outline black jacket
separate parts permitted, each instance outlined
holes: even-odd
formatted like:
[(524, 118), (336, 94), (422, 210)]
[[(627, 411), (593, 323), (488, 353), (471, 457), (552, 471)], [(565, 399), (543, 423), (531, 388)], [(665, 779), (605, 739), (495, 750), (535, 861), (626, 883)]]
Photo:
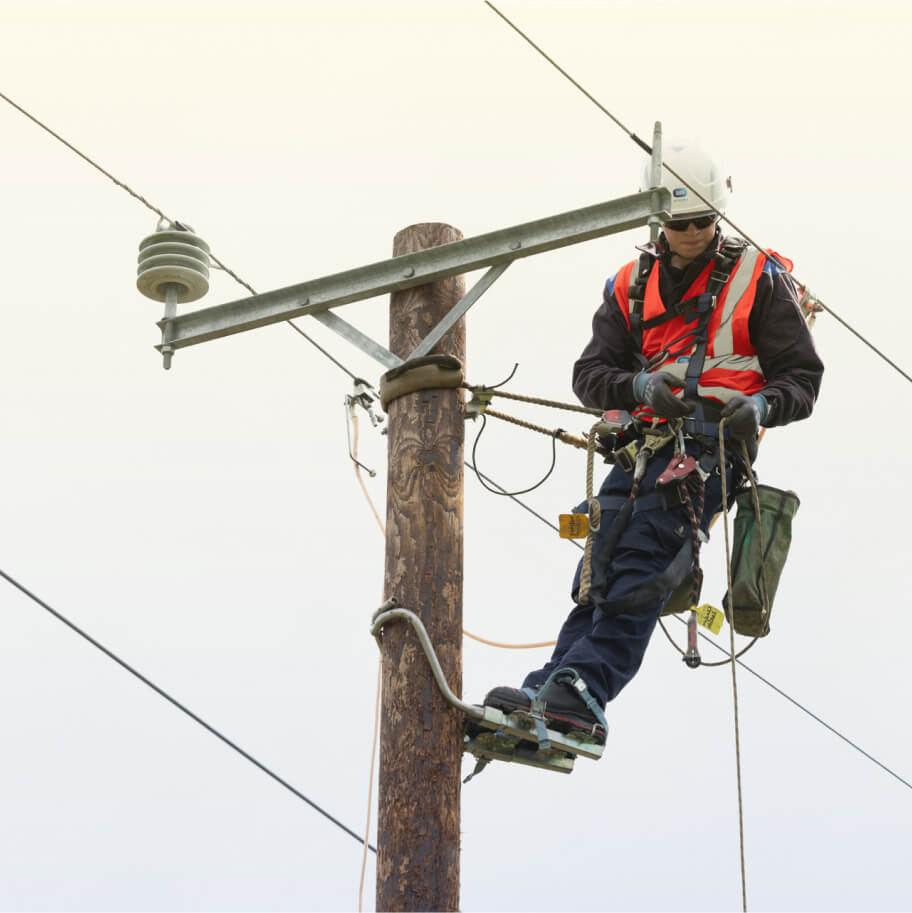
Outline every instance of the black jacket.
[[(768, 426), (782, 425), (810, 416), (818, 394), (824, 370), (799, 307), (792, 279), (786, 273), (764, 271), (760, 277), (748, 324), (751, 343), (755, 348), (766, 382), (761, 392), (770, 405), (770, 412), (764, 424)], [(583, 404), (592, 408), (633, 410), (637, 405), (632, 388), (632, 378), (640, 369), (634, 357), (634, 343), (614, 294), (614, 282), (612, 278), (606, 285), (602, 303), (593, 318), (593, 336), (573, 367), (573, 389)], [(660, 293), (666, 309), (678, 303), (698, 274), (706, 265), (723, 240), (718, 228), (715, 237), (704, 254), (683, 270), (670, 267), (670, 253), (661, 235), (656, 245), (649, 244), (638, 248), (658, 255)]]

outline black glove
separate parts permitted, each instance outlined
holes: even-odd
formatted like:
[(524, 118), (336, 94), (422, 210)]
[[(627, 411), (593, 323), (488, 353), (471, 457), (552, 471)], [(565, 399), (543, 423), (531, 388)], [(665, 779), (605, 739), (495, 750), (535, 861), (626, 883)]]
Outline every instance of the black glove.
[(733, 438), (737, 440), (754, 439), (758, 434), (760, 425), (767, 416), (769, 411), (769, 406), (766, 399), (760, 394), (755, 394), (751, 397), (741, 394), (734, 394), (721, 411), (721, 417), (727, 419), (726, 426), (730, 431)]
[(665, 372), (650, 373), (642, 372), (634, 377), (633, 387), (635, 396), (649, 407), (658, 415), (667, 419), (679, 418), (692, 414), (696, 406), (692, 403), (683, 401), (674, 395), (671, 390), (671, 385), (681, 386), (681, 382), (673, 376)]

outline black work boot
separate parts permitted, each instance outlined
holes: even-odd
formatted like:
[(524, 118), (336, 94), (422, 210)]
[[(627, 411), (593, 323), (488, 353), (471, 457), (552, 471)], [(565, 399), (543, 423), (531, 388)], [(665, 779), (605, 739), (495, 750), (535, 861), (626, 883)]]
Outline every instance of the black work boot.
[[(536, 698), (545, 702), (544, 715), (548, 727), (560, 732), (592, 736), (594, 741), (599, 744), (605, 744), (606, 731), (573, 687), (563, 682), (552, 681)], [(519, 689), (503, 686), (492, 689), (485, 698), (484, 704), (498, 709), (508, 714), (518, 711), (528, 713), (531, 708), (531, 698)]]
[(528, 712), (531, 704), (531, 698), (520, 689), (504, 686), (493, 688), (484, 698), (484, 705), (493, 707), (508, 714), (518, 710)]
[(537, 695), (537, 699), (545, 703), (544, 715), (550, 727), (558, 731), (580, 735), (591, 735), (597, 744), (604, 744), (606, 736), (605, 728), (598, 720), (574, 687), (562, 681), (553, 681)]

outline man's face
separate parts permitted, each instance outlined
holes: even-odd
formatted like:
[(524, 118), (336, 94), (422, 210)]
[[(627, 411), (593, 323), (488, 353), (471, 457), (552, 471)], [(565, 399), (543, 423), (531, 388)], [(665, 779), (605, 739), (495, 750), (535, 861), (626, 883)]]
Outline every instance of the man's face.
[[(714, 214), (705, 218), (686, 216), (665, 223), (663, 227), (668, 245), (672, 253), (682, 260), (691, 261), (700, 256), (706, 249), (712, 240), (715, 232), (716, 218)], [(711, 221), (702, 228), (697, 227), (697, 223), (704, 222), (711, 217)]]

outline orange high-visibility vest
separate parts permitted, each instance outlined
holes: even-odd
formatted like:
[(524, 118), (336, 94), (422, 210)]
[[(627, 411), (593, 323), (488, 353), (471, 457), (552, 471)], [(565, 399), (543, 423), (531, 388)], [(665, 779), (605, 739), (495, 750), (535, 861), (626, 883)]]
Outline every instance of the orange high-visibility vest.
[[(718, 297), (707, 328), (708, 346), (698, 385), (698, 395), (724, 404), (736, 394), (750, 395), (763, 389), (765, 379), (749, 334), (749, 319), (759, 279), (769, 258), (750, 246), (744, 250)], [(665, 372), (683, 381), (695, 346), (693, 342), (682, 352), (674, 354), (674, 350), (681, 347), (681, 338), (696, 326), (694, 322), (687, 323), (683, 314), (668, 321), (642, 331), (642, 355), (651, 360), (670, 350), (672, 354), (658, 360), (651, 370)], [(632, 261), (619, 270), (614, 283), (614, 294), (629, 328), (631, 294), (636, 285), (638, 261)], [(666, 313), (659, 289), (659, 270), (655, 261), (646, 284), (642, 318), (644, 323)], [(683, 296), (682, 301), (698, 296), (706, 290), (715, 262), (710, 260)], [(637, 415), (650, 415), (652, 410), (642, 407), (636, 410)], [(776, 254), (790, 272), (792, 263)]]

